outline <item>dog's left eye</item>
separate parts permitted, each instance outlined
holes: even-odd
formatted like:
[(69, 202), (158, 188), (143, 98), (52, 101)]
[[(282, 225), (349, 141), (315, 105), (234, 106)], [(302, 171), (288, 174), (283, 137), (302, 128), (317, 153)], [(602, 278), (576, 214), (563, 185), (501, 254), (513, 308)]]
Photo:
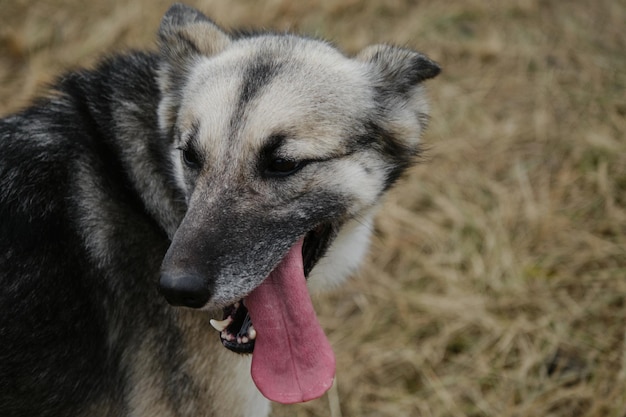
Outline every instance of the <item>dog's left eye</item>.
[(301, 169), (305, 165), (304, 161), (299, 161), (283, 158), (275, 158), (270, 160), (265, 170), (267, 175), (274, 176), (287, 176), (293, 174)]
[(181, 156), (183, 161), (185, 165), (191, 169), (197, 169), (200, 167), (201, 163), (199, 155), (195, 151), (188, 149), (181, 149)]

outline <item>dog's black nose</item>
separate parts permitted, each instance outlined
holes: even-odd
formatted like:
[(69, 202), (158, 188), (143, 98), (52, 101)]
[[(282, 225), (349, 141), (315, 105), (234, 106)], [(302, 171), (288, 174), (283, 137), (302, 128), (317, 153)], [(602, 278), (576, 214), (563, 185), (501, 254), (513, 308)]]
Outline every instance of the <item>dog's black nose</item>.
[(172, 306), (183, 306), (193, 308), (198, 308), (202, 307), (207, 303), (211, 296), (211, 289), (206, 280), (200, 276), (191, 274), (185, 274), (166, 272), (161, 272), (159, 287), (161, 293)]

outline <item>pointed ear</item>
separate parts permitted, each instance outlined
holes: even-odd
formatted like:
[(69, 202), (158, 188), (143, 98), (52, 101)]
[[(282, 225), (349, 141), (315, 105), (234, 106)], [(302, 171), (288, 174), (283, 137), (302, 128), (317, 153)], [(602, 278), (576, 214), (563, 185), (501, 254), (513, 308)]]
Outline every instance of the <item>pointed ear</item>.
[(183, 87), (193, 66), (193, 61), (201, 56), (211, 56), (225, 49), (231, 42), (230, 37), (215, 24), (198, 10), (182, 4), (173, 4), (163, 17), (158, 33), (158, 42), (162, 59), (158, 71), (158, 81), (162, 96), (158, 111), (160, 128), (165, 132), (169, 132), (175, 125), (180, 104), (180, 91)]
[(189, 57), (195, 55), (203, 55), (210, 56), (223, 50), (230, 42), (230, 37), (208, 18), (196, 9), (182, 4), (173, 4), (163, 17), (158, 33), (159, 44), (162, 55), (171, 62), (178, 63), (185, 61)]
[(385, 142), (390, 149), (395, 149), (392, 153), (397, 158), (396, 167), (392, 169), (389, 178), (390, 183), (394, 181), (403, 169), (410, 165), (413, 157), (419, 152), (420, 136), (427, 126), (429, 118), (429, 107), (423, 82), (438, 75), (441, 71), (439, 65), (422, 54), (408, 49), (386, 45), (373, 45), (362, 50), (354, 59), (364, 63), (370, 76), (375, 95), (374, 99), (378, 105), (379, 132), (384, 132)]
[(396, 95), (396, 94), (405, 95), (419, 84), (428, 79), (433, 78), (439, 74), (441, 70), (439, 65), (422, 54), (408, 49), (386, 45), (374, 45), (366, 48), (357, 55), (356, 59), (367, 63), (372, 66), (376, 79), (377, 88), (389, 94)]

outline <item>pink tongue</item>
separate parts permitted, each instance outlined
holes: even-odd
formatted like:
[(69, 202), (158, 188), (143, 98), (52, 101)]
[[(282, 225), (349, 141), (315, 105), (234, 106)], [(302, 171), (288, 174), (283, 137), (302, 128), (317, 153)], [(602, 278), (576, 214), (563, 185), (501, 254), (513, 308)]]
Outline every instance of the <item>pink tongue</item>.
[(257, 335), (253, 355), (251, 373), (257, 387), (265, 397), (273, 401), (288, 404), (308, 401), (320, 397), (331, 387), (335, 372), (335, 358), (330, 345), (317, 319), (307, 288), (303, 270), (302, 251), (302, 240), (300, 240), (264, 282), (244, 300)]

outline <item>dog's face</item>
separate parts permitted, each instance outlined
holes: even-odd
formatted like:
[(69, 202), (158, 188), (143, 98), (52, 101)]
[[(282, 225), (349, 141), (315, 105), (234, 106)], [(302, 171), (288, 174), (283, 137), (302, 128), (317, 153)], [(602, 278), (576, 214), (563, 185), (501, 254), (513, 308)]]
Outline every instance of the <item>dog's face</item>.
[(186, 197), (188, 209), (163, 262), (162, 285), (182, 288), (175, 303), (193, 307), (224, 307), (242, 298), (258, 287), (298, 241), (303, 240), (304, 271), (312, 280), (333, 281), (347, 274), (361, 260), (368, 240), (372, 213), (381, 196), (413, 161), (428, 112), (420, 82), (437, 75), (439, 67), (419, 53), (386, 46), (372, 46), (351, 59), (324, 42), (287, 35), (266, 35), (232, 38), (195, 10), (180, 6), (172, 8), (164, 18), (159, 35), (163, 61), (159, 79), (163, 96), (159, 111), (161, 130), (171, 138), (175, 181)]

